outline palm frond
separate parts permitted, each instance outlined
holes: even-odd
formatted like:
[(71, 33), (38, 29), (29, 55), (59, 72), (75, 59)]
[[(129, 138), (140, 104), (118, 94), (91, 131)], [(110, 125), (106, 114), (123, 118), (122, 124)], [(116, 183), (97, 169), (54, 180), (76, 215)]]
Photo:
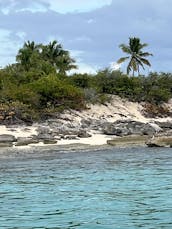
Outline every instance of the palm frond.
[(148, 44), (146, 43), (141, 44), (140, 42), (139, 47), (141, 49), (142, 49), (148, 46)]
[(129, 55), (128, 57), (124, 57), (120, 58), (117, 62), (117, 64), (121, 64), (122, 63), (128, 59), (129, 59)]
[(145, 70), (144, 66), (141, 60), (140, 61), (140, 57), (137, 56), (135, 57), (137, 62), (138, 66), (140, 65), (143, 69), (144, 70)]
[(150, 62), (146, 59), (144, 58), (140, 58), (140, 61), (146, 65), (149, 66), (151, 66)]
[(122, 49), (122, 50), (124, 53), (131, 54), (132, 51), (131, 50), (129, 46), (124, 44), (122, 44), (118, 46)]
[(140, 56), (142, 57), (153, 56), (153, 54), (148, 52), (140, 52), (139, 55)]

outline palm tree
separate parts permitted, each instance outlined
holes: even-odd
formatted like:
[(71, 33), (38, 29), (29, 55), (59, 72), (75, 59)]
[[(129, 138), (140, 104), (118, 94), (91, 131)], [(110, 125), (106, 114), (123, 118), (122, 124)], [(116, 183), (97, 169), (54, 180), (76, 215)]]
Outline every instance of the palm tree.
[(129, 43), (128, 45), (122, 44), (119, 46), (122, 50), (123, 52), (128, 54), (128, 56), (120, 58), (117, 62), (118, 64), (122, 63), (127, 60), (129, 60), (129, 62), (127, 68), (127, 74), (129, 74), (132, 69), (133, 71), (133, 77), (135, 71), (139, 73), (138, 74), (139, 76), (140, 66), (145, 70), (144, 65), (151, 66), (150, 62), (144, 57), (151, 56), (152, 56), (152, 54), (148, 52), (144, 52), (141, 50), (149, 45), (145, 43), (141, 43), (139, 38), (134, 37), (130, 37), (132, 38), (129, 38)]
[(60, 55), (61, 55), (62, 49), (62, 48), (61, 44), (57, 44), (59, 43), (55, 40), (52, 42), (51, 42), (47, 45), (42, 45), (42, 55), (44, 59), (49, 61), (52, 65), (55, 65), (57, 57)]
[(21, 49), (20, 48), (16, 57), (17, 62), (21, 64), (24, 68), (24, 70), (28, 71), (30, 69), (31, 65), (31, 59), (33, 55), (33, 53), (38, 54), (39, 50), (39, 45), (36, 45), (34, 41), (30, 42), (31, 41), (27, 41), (27, 43), (26, 41)]
[(28, 42), (25, 42), (23, 47), (24, 49), (28, 49), (33, 52), (36, 51), (40, 50), (39, 49), (39, 46), (41, 46), (37, 44), (36, 45), (34, 41), (30, 42), (31, 41), (26, 41)]
[(72, 57), (71, 59), (69, 52), (63, 49), (62, 45), (60, 44), (55, 40), (46, 45), (43, 45), (42, 48), (42, 53), (43, 59), (47, 60), (48, 61), (54, 66), (55, 66), (58, 72), (64, 74), (66, 73), (66, 71), (76, 68), (75, 61)]

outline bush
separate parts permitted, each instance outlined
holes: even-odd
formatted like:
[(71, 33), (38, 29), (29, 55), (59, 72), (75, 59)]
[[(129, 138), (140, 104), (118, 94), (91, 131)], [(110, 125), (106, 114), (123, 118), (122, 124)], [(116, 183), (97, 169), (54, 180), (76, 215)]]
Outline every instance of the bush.
[(31, 84), (34, 90), (40, 97), (40, 106), (44, 108), (49, 107), (59, 107), (61, 106), (65, 108), (82, 108), (84, 105), (84, 96), (81, 90), (73, 86), (64, 80), (64, 81), (57, 78), (56, 75), (49, 75), (38, 80)]
[(77, 87), (83, 88), (87, 88), (91, 87), (92, 77), (93, 79), (93, 77), (87, 74), (75, 74), (71, 76), (70, 79), (72, 84)]

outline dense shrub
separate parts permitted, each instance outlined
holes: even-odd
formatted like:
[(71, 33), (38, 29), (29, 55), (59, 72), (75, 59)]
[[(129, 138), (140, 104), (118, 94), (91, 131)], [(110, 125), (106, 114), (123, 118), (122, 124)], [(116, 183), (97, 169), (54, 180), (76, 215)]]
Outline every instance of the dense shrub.
[(71, 83), (75, 86), (83, 88), (90, 88), (92, 83), (93, 76), (91, 76), (87, 74), (74, 74), (74, 76), (73, 74), (71, 78), (70, 76)]
[(84, 98), (83, 94), (81, 90), (75, 87), (64, 80), (64, 81), (57, 78), (56, 75), (48, 75), (50, 76), (43, 77), (40, 79), (32, 83), (32, 87), (35, 93), (36, 92), (40, 97), (40, 106), (44, 108), (47, 107), (53, 107), (76, 108), (78, 109), (83, 107), (84, 106), (84, 102), (83, 98)]
[(123, 74), (119, 71), (112, 71), (112, 72), (107, 69), (104, 70), (99, 72), (98, 73), (95, 77), (96, 86), (97, 90), (101, 93), (115, 94), (129, 99), (129, 100), (141, 102), (141, 101), (145, 101), (153, 103), (159, 104), (163, 102), (167, 102), (172, 96), (172, 74), (168, 74), (162, 73), (158, 74), (156, 73), (152, 73), (148, 76), (132, 77), (126, 76), (128, 75)]

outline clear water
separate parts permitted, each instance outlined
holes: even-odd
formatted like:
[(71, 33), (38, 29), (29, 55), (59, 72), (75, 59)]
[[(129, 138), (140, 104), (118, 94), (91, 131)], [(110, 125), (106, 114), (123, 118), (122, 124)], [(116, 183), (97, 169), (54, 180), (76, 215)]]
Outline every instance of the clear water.
[(64, 151), (48, 149), (40, 152), (35, 150), (31, 153), (21, 152), (10, 153), (0, 155), (0, 229), (41, 229), (45, 228), (50, 229), (107, 229), (113, 229), (120, 228), (125, 229), (144, 228), (172, 228), (172, 149), (152, 148), (138, 148), (120, 149), (111, 148), (107, 149), (81, 150)]

